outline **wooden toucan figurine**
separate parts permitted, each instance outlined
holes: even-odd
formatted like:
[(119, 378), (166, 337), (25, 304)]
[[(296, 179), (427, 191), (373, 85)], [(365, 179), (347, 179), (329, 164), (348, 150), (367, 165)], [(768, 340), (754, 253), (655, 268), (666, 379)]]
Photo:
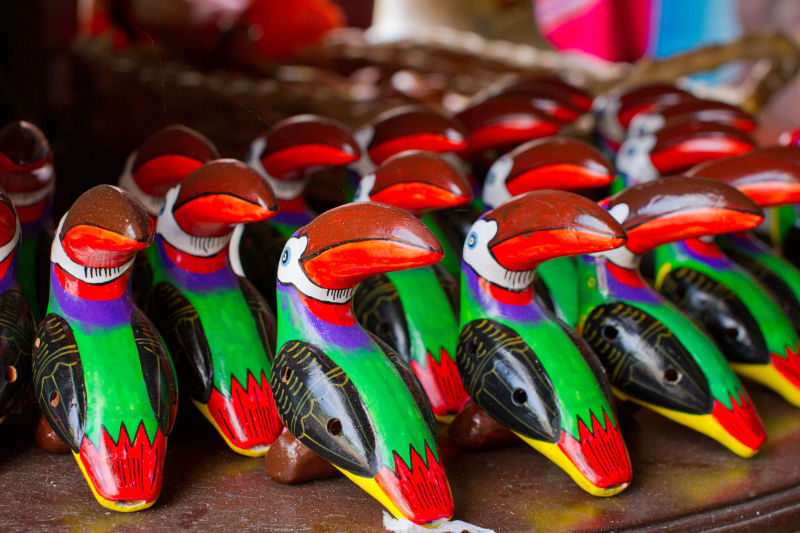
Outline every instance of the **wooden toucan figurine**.
[(611, 216), (589, 199), (563, 191), (535, 191), (519, 196), (484, 214), (473, 224), (464, 246), (462, 260), (460, 331), (457, 352), (457, 363), (466, 390), (478, 406), (560, 467), (584, 490), (595, 496), (611, 496), (625, 489), (631, 481), (632, 469), (616, 416), (608, 383), (598, 360), (586, 343), (536, 302), (533, 285), (534, 270), (542, 261), (566, 255), (597, 252), (617, 247), (625, 243), (625, 232)]
[(110, 185), (99, 185), (82, 194), (60, 221), (52, 244), (50, 295), (47, 313), (39, 327), (33, 345), (33, 379), (39, 405), (53, 430), (70, 448), (97, 501), (106, 508), (118, 511), (136, 511), (153, 505), (161, 490), (167, 440), (174, 423), (177, 407), (177, 385), (171, 360), (153, 324), (135, 304), (129, 286), (129, 278), (135, 254), (150, 244), (153, 238), (153, 223), (141, 201), (126, 191)]
[(19, 265), (18, 280), (20, 288), (37, 322), (44, 314), (47, 304), (49, 282), (47, 269), (49, 250), (53, 238), (54, 226), (52, 210), (55, 181), (52, 152), (45, 136), (35, 125), (25, 121), (15, 121), (0, 129), (0, 183), (13, 203), (21, 225), (21, 242), (16, 254)]
[(708, 122), (727, 125), (746, 133), (753, 134), (758, 125), (754, 117), (737, 106), (714, 100), (695, 99), (682, 101), (673, 105), (659, 106), (649, 111), (640, 113), (631, 119), (626, 136), (631, 137), (652, 134), (661, 129), (669, 128), (679, 123), (690, 122)]
[(683, 172), (695, 165), (710, 160), (743, 153), (753, 149), (756, 143), (748, 134), (731, 126), (709, 122), (690, 121), (676, 124), (668, 128), (661, 129), (652, 134), (627, 138), (620, 148), (615, 161), (616, 168), (624, 181), (625, 185), (633, 185), (654, 179), (661, 175)]
[(236, 275), (231, 268), (228, 258), (228, 247), (234, 225), (267, 219), (277, 213), (277, 203), (269, 185), (250, 167), (240, 161), (221, 159), (204, 165), (168, 191), (156, 228), (152, 289), (148, 297), (146, 310), (163, 337), (174, 359), (184, 391), (193, 403), (217, 430), (231, 449), (243, 455), (262, 456), (282, 429), (268, 385), (275, 334), (274, 318), (263, 298), (246, 279)]
[[(362, 326), (390, 346), (414, 372), (424, 389), (434, 414), (439, 420), (450, 421), (467, 399), (455, 362), (455, 351), (458, 334), (458, 289), (455, 281), (443, 268), (435, 265), (372, 276), (360, 283), (353, 298), (355, 314)], [(471, 199), (471, 190), (464, 176), (439, 156), (430, 152), (409, 150), (384, 160), (373, 172), (362, 179), (354, 201), (374, 201), (404, 209), (419, 217), (427, 211), (464, 205)]]
[(562, 123), (546, 113), (526, 99), (509, 96), (497, 95), (475, 102), (457, 114), (455, 118), (466, 126), (469, 136), (469, 143), (458, 155), (469, 164), (467, 176), (473, 187), (474, 198), (470, 204), (461, 208), (432, 212), (423, 219), (441, 241), (445, 250), (445, 258), (441, 264), (456, 280), (460, 275), (460, 255), (465, 236), (472, 224), (484, 210), (480, 193), (487, 170), (500, 154), (524, 142), (557, 134)]
[[(487, 209), (499, 206), (511, 198), (530, 191), (548, 189), (566, 190), (593, 189), (607, 186), (615, 179), (615, 173), (613, 167), (599, 150), (583, 141), (565, 136), (554, 136), (528, 142), (501, 156), (490, 168), (483, 189), (483, 203)], [(573, 256), (562, 256), (545, 262), (537, 267), (534, 281), (537, 298), (560, 318), (574, 327), (577, 321), (578, 306), (577, 297), (577, 273)]]
[(755, 203), (736, 189), (721, 182), (694, 177), (675, 176), (631, 186), (602, 202), (627, 233), (628, 243), (619, 249), (578, 258), (580, 317), (578, 329), (602, 361), (616, 396), (645, 406), (664, 416), (713, 438), (740, 456), (749, 457), (757, 452), (766, 438), (761, 422), (749, 397), (716, 345), (694, 322), (647, 285), (637, 270), (641, 255), (655, 247), (672, 241), (751, 228), (762, 220), (762, 212)]
[(408, 105), (391, 109), (380, 114), (358, 129), (354, 134), (361, 151), (361, 158), (351, 166), (361, 177), (365, 176), (386, 159), (405, 150), (422, 150), (439, 153), (459, 152), (467, 147), (468, 133), (462, 124), (433, 109), (418, 105)]
[[(441, 154), (453, 166), (467, 173), (463, 161), (454, 154), (466, 149), (468, 141), (468, 134), (463, 125), (455, 120), (427, 107), (411, 105), (389, 110), (379, 115), (356, 131), (355, 135), (362, 150), (362, 158), (352, 166), (359, 179), (372, 173), (379, 164), (390, 157), (407, 150), (421, 150)], [(443, 229), (435, 222), (441, 216), (459, 221), (466, 217), (470, 222), (477, 214), (467, 206), (429, 212), (423, 220), (439, 239), (445, 250), (445, 256), (440, 265), (452, 276), (458, 276), (458, 262), (457, 257), (461, 242), (454, 249), (442, 231), (447, 231), (449, 225)]]
[(593, 102), (592, 109), (595, 119), (595, 131), (597, 139), (602, 149), (612, 156), (619, 150), (621, 143), (625, 140), (629, 126), (636, 115), (647, 112), (661, 106), (673, 105), (686, 101), (696, 99), (692, 94), (671, 84), (663, 83), (653, 83), (629, 87), (624, 87), (599, 96)]
[[(189, 174), (206, 163), (219, 158), (218, 152), (214, 144), (199, 132), (182, 125), (169, 125), (159, 130), (148, 138), (139, 148), (130, 154), (118, 181), (118, 186), (128, 191), (141, 200), (151, 216), (157, 217), (163, 205), (166, 192), (181, 181)], [(136, 302), (141, 306), (146, 305), (144, 299), (152, 285), (152, 263), (154, 259), (155, 247), (149, 247), (136, 256), (131, 276), (132, 288)]]
[[(656, 248), (653, 253), (656, 289), (707, 329), (736, 372), (759, 382), (781, 394), (790, 403), (800, 406), (800, 338), (778, 302), (756, 278), (725, 255), (712, 239), (703, 237), (668, 244)], [(752, 152), (703, 163), (691, 169), (690, 174), (723, 182), (739, 189), (762, 208), (800, 201), (800, 166), (785, 160), (763, 156)]]
[(20, 400), (27, 397), (30, 386), (32, 374), (31, 366), (32, 348), (35, 332), (35, 321), (28, 305), (20, 290), (18, 279), (20, 250), (22, 238), (21, 224), (12, 201), (0, 186), (0, 423), (5, 419), (10, 410), (19, 404)]
[(278, 270), (278, 347), (270, 382), (278, 411), (287, 428), (299, 441), (331, 463), (397, 517), (404, 517), (419, 525), (451, 518), (454, 504), (438, 446), (436, 422), (422, 387), (410, 369), (391, 348), (368, 333), (359, 325), (353, 313), (351, 299), (357, 284), (366, 278), (391, 271), (431, 265), (441, 259), (443, 251), (433, 234), (415, 216), (395, 207), (361, 201), (329, 210), (295, 233), (285, 245)]
[(345, 166), (357, 160), (361, 156), (359, 148), (349, 130), (337, 121), (317, 115), (306, 114), (294, 116), (277, 123), (251, 143), (246, 162), (256, 170), (275, 192), (279, 208), (277, 215), (271, 219), (237, 226), (234, 231), (229, 251), (232, 268), (237, 275), (246, 277), (274, 310), (275, 302), (275, 278), (278, 261), (286, 239), (299, 228), (312, 220), (315, 215), (307, 205), (304, 193), (312, 172), (325, 167)]

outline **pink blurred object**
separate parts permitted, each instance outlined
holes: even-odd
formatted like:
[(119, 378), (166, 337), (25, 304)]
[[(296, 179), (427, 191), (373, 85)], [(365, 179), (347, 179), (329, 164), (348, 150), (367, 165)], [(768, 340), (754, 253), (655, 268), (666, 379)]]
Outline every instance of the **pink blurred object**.
[(564, 50), (577, 50), (610, 61), (634, 61), (640, 58), (646, 53), (650, 39), (652, 2), (648, 0), (534, 0), (535, 17), (541, 32), (556, 48)]

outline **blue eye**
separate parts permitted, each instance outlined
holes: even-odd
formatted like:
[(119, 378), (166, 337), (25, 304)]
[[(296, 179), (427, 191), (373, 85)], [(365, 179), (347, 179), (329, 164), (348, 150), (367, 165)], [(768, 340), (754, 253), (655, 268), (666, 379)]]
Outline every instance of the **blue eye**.
[(627, 149), (626, 154), (628, 156), (633, 156), (636, 152), (636, 148), (633, 146), (632, 146)]
[(468, 248), (472, 249), (476, 247), (477, 242), (477, 238), (476, 234), (474, 232), (470, 233), (467, 240), (467, 244)]
[(284, 248), (280, 261), (281, 265), (285, 266), (288, 264), (290, 257), (290, 252), (289, 248)]
[(495, 176), (493, 172), (489, 172), (487, 177), (486, 179), (486, 183), (489, 184), (493, 183), (495, 178)]

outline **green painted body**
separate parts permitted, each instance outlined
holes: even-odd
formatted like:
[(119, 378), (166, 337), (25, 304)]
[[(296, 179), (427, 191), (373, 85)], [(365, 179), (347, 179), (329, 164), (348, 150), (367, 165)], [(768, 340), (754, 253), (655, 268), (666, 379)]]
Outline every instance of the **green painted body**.
[(158, 425), (149, 397), (132, 329), (127, 322), (110, 328), (89, 327), (66, 314), (59, 306), (55, 298), (51, 296), (47, 313), (54, 313), (66, 318), (72, 330), (80, 355), (86, 394), (85, 434), (97, 449), (100, 445), (102, 428), (115, 440), (119, 434), (123, 423), (132, 439), (138, 427), (142, 423), (151, 443), (154, 439)]
[[(373, 423), (378, 450), (384, 464), (395, 471), (394, 452), (407, 464), (411, 464), (411, 446), (420, 453), (428, 446), (439, 462), (437, 440), (428, 427), (418, 406), (397, 370), (378, 345), (357, 323), (349, 326), (336, 326), (328, 324), (314, 327), (322, 322), (300, 303), (298, 293), (294, 287), (282, 287), (277, 290), (278, 312), (278, 324), (277, 347), (293, 340), (300, 340), (316, 346), (341, 368), (358, 391), (364, 407)], [(354, 346), (346, 347), (336, 340), (345, 339)]]
[(779, 276), (786, 284), (790, 289), (796, 298), (800, 300), (800, 270), (795, 266), (785, 259), (777, 255), (765, 246), (761, 245), (755, 241), (751, 241), (755, 246), (748, 247), (738, 246), (736, 242), (721, 236), (718, 241), (723, 250), (727, 251), (733, 249), (738, 252), (751, 258)]
[(672, 243), (655, 248), (655, 269), (660, 278), (669, 270), (683, 266), (696, 270), (727, 287), (745, 304), (762, 331), (767, 348), (771, 353), (786, 358), (787, 347), (795, 350), (800, 340), (791, 323), (780, 309), (778, 304), (770, 295), (768, 290), (739, 266), (726, 258), (721, 258), (716, 262), (725, 264), (712, 265), (698, 258), (690, 257), (678, 243)]
[(407, 320), (411, 347), (411, 356), (420, 365), (427, 366), (427, 352), (431, 354), (433, 360), (439, 363), (442, 348), (454, 361), (458, 330), (458, 324), (452, 308), (432, 267), (422, 267), (403, 271), (390, 272), (385, 274), (396, 287)]
[(271, 364), (263, 348), (252, 313), (228, 265), (224, 267), (232, 282), (231, 286), (212, 288), (205, 290), (190, 290), (176, 282), (168, 272), (155, 244), (148, 249), (153, 273), (153, 286), (163, 281), (176, 286), (196, 310), (202, 324), (212, 360), (214, 387), (227, 398), (231, 393), (232, 377), (236, 379), (242, 386), (246, 388), (249, 370), (260, 387), (262, 370), (268, 381), (271, 374)]
[(731, 395), (738, 398), (743, 389), (739, 381), (715, 343), (688, 317), (648, 286), (631, 287), (613, 279), (613, 274), (604, 266), (597, 267), (602, 263), (578, 259), (580, 318), (580, 325), (595, 307), (610, 302), (621, 301), (638, 308), (666, 326), (687, 349), (706, 377), (713, 397), (727, 408), (731, 408)]
[[(572, 340), (552, 316), (533, 300), (528, 304), (521, 306), (501, 304), (484, 293), (477, 294), (467, 277), (474, 274), (465, 272), (472, 269), (465, 264), (461, 282), (461, 305), (460, 320), (461, 328), (473, 320), (487, 318), (498, 322), (513, 329), (533, 351), (542, 364), (554, 388), (561, 415), (561, 429), (580, 442), (578, 418), (590, 425), (592, 413), (605, 428), (605, 412), (610, 420), (615, 420), (615, 415), (593, 372)], [(513, 307), (512, 313), (502, 312)]]
[(557, 316), (573, 328), (577, 327), (579, 307), (577, 284), (578, 283), (577, 268), (573, 257), (558, 257), (542, 263), (535, 271), (549, 291)]
[[(457, 280), (460, 275), (460, 250), (456, 250), (453, 244), (436, 221), (426, 214), (422, 217), (422, 221), (434, 234), (443, 247), (444, 253), (444, 257), (438, 264)], [(462, 242), (459, 246), (463, 246)]]

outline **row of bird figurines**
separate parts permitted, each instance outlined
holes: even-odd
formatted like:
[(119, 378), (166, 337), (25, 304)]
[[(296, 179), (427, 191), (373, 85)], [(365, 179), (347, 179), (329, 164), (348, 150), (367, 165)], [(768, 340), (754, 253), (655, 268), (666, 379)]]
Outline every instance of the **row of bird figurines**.
[[(71, 451), (97, 500), (108, 508), (127, 512), (151, 506), (160, 493), (166, 441), (175, 420), (179, 387), (235, 453), (265, 457), (271, 477), (291, 483), (340, 471), (396, 515), (425, 525), (452, 517), (453, 501), (439, 445), (439, 424), (449, 424), (448, 438), (459, 447), (482, 448), (522, 440), (547, 457), (591, 495), (612, 496), (628, 487), (633, 472), (615, 411), (614, 397), (642, 405), (710, 437), (744, 458), (754, 455), (767, 439), (758, 415), (736, 373), (760, 382), (799, 406), (800, 273), (756, 236), (764, 208), (800, 203), (800, 147), (756, 147), (749, 135), (756, 121), (733, 106), (699, 99), (670, 85), (640, 87), (603, 96), (593, 102), (598, 142), (609, 155), (616, 150), (616, 170), (597, 147), (557, 133), (590, 109), (593, 101), (579, 90), (553, 78), (531, 78), (499, 87), (451, 118), (426, 108), (404, 107), (380, 116), (354, 133), (324, 117), (302, 115), (279, 123), (253, 142), (246, 163), (220, 158), (212, 142), (191, 129), (175, 125), (157, 132), (129, 157), (117, 186), (101, 185), (84, 193), (54, 227), (49, 213), (53, 187), (52, 156), (43, 135), (32, 124), (17, 123), (0, 130), (0, 213), (3, 335), (0, 409), (8, 410), (31, 381), (49, 431)], [(314, 215), (303, 197), (312, 173), (323, 167), (351, 167), (353, 203)], [(598, 203), (574, 192), (606, 187), (619, 191)], [(40, 258), (51, 240), (49, 281)]]

